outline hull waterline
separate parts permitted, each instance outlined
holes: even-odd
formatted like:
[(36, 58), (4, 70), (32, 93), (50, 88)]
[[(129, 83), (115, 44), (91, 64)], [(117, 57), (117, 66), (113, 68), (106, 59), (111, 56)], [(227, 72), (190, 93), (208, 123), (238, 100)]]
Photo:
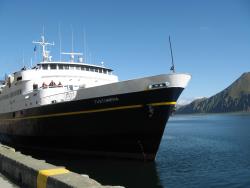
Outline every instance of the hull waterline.
[(69, 153), (75, 155), (128, 158), (144, 160), (154, 160), (156, 156), (166, 124), (176, 102), (183, 89), (184, 88), (167, 88), (115, 95), (103, 97), (73, 101), (48, 105), (0, 115), (0, 139), (2, 143), (22, 149), (37, 151), (46, 151), (64, 154)]

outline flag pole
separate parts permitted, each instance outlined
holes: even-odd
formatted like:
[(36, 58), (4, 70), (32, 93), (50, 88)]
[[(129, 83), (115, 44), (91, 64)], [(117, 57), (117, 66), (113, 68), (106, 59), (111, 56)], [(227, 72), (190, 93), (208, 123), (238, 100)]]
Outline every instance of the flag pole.
[(36, 53), (37, 49), (37, 46), (35, 44), (34, 51), (34, 60), (36, 64), (37, 62), (37, 57)]

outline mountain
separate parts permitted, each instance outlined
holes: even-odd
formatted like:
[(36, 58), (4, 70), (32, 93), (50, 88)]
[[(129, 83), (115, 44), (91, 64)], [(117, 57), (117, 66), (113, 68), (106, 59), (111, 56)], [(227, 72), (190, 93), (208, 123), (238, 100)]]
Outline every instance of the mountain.
[(176, 113), (182, 114), (195, 113), (215, 113), (236, 112), (250, 112), (250, 72), (248, 72), (243, 74), (227, 88), (213, 96), (209, 98), (203, 98), (195, 100), (191, 103), (187, 105), (183, 106), (179, 108), (178, 109)]

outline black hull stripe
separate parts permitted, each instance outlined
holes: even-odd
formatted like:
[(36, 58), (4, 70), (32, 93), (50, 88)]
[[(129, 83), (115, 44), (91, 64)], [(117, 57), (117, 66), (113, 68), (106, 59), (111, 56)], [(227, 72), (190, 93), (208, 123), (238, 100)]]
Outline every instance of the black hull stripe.
[[(101, 112), (109, 111), (120, 110), (127, 109), (140, 108), (145, 106), (145, 105), (139, 104), (135, 105), (121, 106), (116, 107), (104, 108), (100, 109), (88, 110), (72, 112), (63, 113), (49, 114), (45, 115), (41, 115), (35, 116), (25, 117), (6, 119), (1, 119), (4, 120), (11, 121), (20, 120), (35, 119), (46, 118), (53, 117), (64, 116), (68, 116), (82, 114), (96, 113)], [(174, 105), (177, 103), (175, 102), (159, 102), (157, 103), (151, 103), (147, 104), (147, 105), (156, 106), (165, 106)]]

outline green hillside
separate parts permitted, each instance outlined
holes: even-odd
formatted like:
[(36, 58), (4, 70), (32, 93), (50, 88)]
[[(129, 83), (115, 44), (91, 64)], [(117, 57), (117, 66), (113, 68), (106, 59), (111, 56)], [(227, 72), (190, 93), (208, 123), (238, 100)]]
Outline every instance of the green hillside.
[(250, 111), (250, 72), (242, 74), (242, 75), (234, 82), (227, 88), (215, 95), (209, 98), (204, 98), (196, 100), (189, 104), (181, 107), (177, 110), (177, 113), (215, 113), (236, 112), (245, 112)]

